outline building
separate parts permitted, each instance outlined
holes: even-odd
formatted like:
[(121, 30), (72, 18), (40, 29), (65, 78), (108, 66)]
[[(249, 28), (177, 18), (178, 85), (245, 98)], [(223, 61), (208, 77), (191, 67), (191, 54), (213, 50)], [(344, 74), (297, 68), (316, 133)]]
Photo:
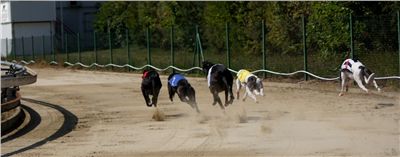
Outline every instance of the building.
[(39, 55), (63, 52), (65, 44), (66, 35), (70, 36), (69, 37), (68, 41), (76, 41), (78, 33), (82, 35), (93, 32), (93, 23), (96, 13), (102, 2), (90, 1), (1, 1), (1, 18), (0, 27), (1, 37), (0, 35), (1, 42), (0, 46), (1, 56), (12, 55)]
[[(54, 28), (56, 19), (56, 7), (55, 2), (44, 2), (24, 1), (26, 2), (18, 1), (1, 1), (1, 20), (0, 25), (1, 37), (1, 55), (3, 56), (12, 52), (14, 52), (18, 55), (21, 55), (23, 53), (32, 53), (34, 49), (38, 52), (45, 52), (44, 48), (50, 48), (52, 44), (48, 38), (55, 32)], [(47, 44), (42, 41), (34, 39), (40, 38), (38, 37), (48, 39)], [(39, 44), (39, 43), (36, 44), (31, 41), (43, 42), (40, 44), (45, 46), (34, 46)], [(50, 52), (49, 49), (46, 53)]]

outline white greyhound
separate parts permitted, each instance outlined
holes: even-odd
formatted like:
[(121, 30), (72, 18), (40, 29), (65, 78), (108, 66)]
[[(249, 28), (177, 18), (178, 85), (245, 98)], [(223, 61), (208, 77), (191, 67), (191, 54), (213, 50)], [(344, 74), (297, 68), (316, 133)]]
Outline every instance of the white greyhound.
[(375, 73), (373, 73), (367, 68), (359, 61), (356, 58), (355, 60), (351, 59), (347, 59), (342, 63), (341, 68), (341, 72), (340, 76), (341, 80), (341, 91), (339, 95), (340, 96), (344, 95), (344, 90), (348, 91), (348, 87), (350, 83), (351, 83), (353, 79), (361, 89), (368, 93), (369, 92), (367, 88), (363, 85), (365, 84), (365, 85), (373, 83), (376, 89), (380, 92), (381, 90), (374, 79), (375, 75)]

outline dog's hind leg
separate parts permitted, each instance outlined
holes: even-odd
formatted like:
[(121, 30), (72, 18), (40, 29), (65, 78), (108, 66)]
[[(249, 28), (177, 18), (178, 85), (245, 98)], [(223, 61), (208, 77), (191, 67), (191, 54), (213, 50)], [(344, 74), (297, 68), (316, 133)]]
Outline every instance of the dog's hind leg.
[(371, 82), (375, 85), (373, 86), (379, 91), (377, 92), (381, 92), (381, 90), (377, 84), (375, 80), (374, 80)]
[[(247, 97), (248, 94), (247, 91), (245, 91), (243, 97), (242, 101), (245, 101)], [(247, 90), (247, 89), (246, 88), (246, 90)]]
[(237, 99), (239, 99), (239, 93), (242, 85), (241, 84), (239, 79), (236, 79), (236, 89)]
[(368, 93), (368, 89), (363, 85), (363, 81), (360, 79), (363, 79), (363, 76), (358, 73), (355, 73), (355, 75), (354, 79), (358, 86), (363, 90)]
[(229, 86), (230, 99), (228, 103), (228, 104), (232, 104), (234, 99), (235, 99), (232, 91), (232, 85)]
[(154, 94), (152, 98), (152, 103), (156, 108), (157, 106), (158, 97), (159, 93), (159, 89), (155, 91), (154, 90)]
[(222, 108), (220, 109), (225, 109), (223, 105), (222, 106), (222, 102), (219, 96), (218, 97), (218, 93), (215, 89), (215, 91), (212, 91), (214, 101), (212, 105), (216, 105), (217, 102), (220, 106)]
[(341, 72), (340, 76), (341, 74), (341, 90), (339, 94), (339, 96), (343, 96), (344, 95), (345, 85), (346, 87), (346, 93), (348, 89), (348, 85), (346, 81), (347, 79), (347, 75), (343, 72)]
[(225, 107), (229, 105), (228, 97), (229, 93), (229, 91), (227, 90), (225, 90)]
[(175, 90), (173, 88), (170, 84), (171, 83), (168, 83), (168, 87), (169, 97), (170, 101), (173, 102), (173, 98), (175, 94)]

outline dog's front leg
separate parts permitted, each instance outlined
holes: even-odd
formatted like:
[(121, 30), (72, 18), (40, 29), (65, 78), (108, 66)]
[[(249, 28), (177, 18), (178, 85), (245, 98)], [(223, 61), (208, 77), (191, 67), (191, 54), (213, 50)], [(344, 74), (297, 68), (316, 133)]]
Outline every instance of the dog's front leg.
[(150, 104), (150, 101), (149, 94), (143, 89), (142, 88), (142, 93), (145, 100), (147, 106), (149, 107), (153, 106)]
[(251, 98), (257, 103), (258, 103), (258, 102), (255, 95), (254, 95), (250, 89), (251, 88), (246, 87), (246, 91)]

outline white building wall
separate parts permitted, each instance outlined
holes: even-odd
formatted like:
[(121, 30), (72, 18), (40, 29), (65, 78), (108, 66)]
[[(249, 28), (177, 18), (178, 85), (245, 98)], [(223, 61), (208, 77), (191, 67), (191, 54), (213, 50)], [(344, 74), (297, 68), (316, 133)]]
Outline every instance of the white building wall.
[(5, 56), (5, 55), (10, 53), (11, 52), (12, 40), (12, 24), (10, 23), (2, 23), (0, 26), (1, 35), (0, 40), (1, 38), (0, 44), (0, 48), (1, 56)]
[(11, 19), (11, 13), (10, 2), (7, 2), (1, 1), (1, 9), (0, 7), (1, 11), (1, 23), (7, 23), (12, 21), (10, 21)]
[(11, 51), (11, 44), (12, 46), (11, 40), (9, 42), (4, 39), (10, 39), (12, 38), (12, 32), (11, 15), (11, 11), (10, 2), (5, 1), (1, 1), (0, 6), (0, 34), (1, 32), (0, 39), (0, 55), (3, 56), (4, 56)]

